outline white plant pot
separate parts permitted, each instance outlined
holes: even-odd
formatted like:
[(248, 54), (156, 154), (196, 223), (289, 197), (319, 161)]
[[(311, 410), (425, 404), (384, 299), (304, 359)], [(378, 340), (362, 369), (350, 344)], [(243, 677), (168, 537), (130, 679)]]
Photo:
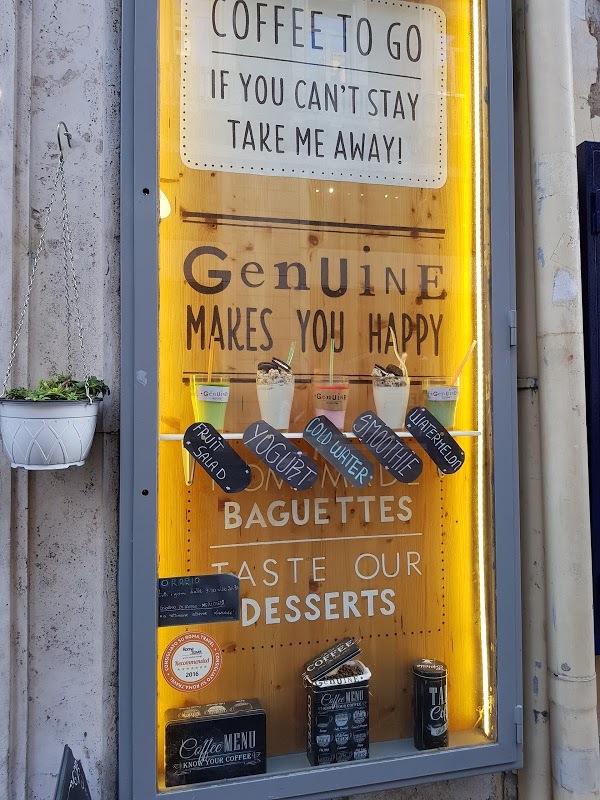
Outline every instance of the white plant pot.
[(90, 450), (95, 432), (99, 401), (34, 401), (1, 399), (0, 404), (0, 434), (12, 467), (20, 467), (30, 470), (50, 470), (82, 465)]

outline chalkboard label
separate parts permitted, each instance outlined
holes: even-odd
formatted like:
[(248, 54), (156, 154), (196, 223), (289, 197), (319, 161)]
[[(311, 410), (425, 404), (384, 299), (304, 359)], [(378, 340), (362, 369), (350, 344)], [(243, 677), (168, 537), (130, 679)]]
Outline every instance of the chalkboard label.
[(413, 407), (406, 417), (406, 427), (409, 432), (427, 453), (443, 474), (452, 474), (458, 471), (464, 463), (465, 454), (458, 444), (439, 421), (425, 407)]
[(295, 445), (267, 423), (261, 420), (251, 424), (243, 433), (243, 442), (258, 458), (295, 490), (303, 490), (311, 488), (316, 482), (318, 475), (318, 467), (314, 461)]
[(201, 624), (239, 620), (240, 606), (239, 579), (233, 574), (224, 573), (195, 576), (186, 576), (157, 579), (158, 607), (158, 626), (163, 626)]
[(241, 492), (250, 484), (251, 478), (250, 468), (215, 428), (206, 422), (192, 424), (185, 432), (183, 442), (186, 449), (214, 481), (227, 493)]
[(401, 438), (374, 413), (367, 410), (357, 417), (353, 424), (352, 429), (357, 438), (369, 451), (376, 460), (395, 478), (400, 482), (405, 483), (414, 482), (422, 472), (423, 465), (419, 456), (404, 443)]
[(353, 487), (360, 488), (367, 486), (374, 476), (374, 466), (344, 435), (326, 416), (319, 416), (312, 419), (306, 426), (303, 433), (304, 439), (332, 465), (336, 468), (339, 472)]
[(54, 800), (92, 800), (87, 782), (81, 762), (75, 759), (73, 754), (69, 746), (65, 745), (58, 777)]

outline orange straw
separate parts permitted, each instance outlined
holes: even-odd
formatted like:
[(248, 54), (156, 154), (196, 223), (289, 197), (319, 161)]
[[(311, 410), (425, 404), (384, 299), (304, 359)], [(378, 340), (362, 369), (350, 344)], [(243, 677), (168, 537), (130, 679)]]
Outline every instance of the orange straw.
[(209, 345), (208, 367), (207, 382), (210, 384), (212, 380), (213, 365), (214, 357), (214, 350), (213, 346), (214, 342), (214, 336), (211, 335)]
[(451, 385), (454, 386), (457, 384), (460, 375), (462, 371), (465, 366), (467, 361), (471, 355), (476, 345), (476, 340), (473, 340), (455, 375), (452, 381)]

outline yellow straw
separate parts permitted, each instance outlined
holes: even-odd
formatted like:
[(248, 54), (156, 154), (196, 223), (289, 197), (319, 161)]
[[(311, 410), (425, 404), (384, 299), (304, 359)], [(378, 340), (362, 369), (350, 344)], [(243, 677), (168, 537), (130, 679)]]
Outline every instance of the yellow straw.
[(333, 377), (334, 355), (334, 350), (335, 342), (333, 338), (330, 341), (330, 347), (329, 370), (329, 382), (331, 386), (333, 383)]
[(393, 346), (394, 352), (399, 363), (403, 360), (402, 359), (399, 353), (397, 346), (397, 342), (395, 333), (394, 329), (390, 326), (389, 330), (391, 334), (393, 343)]
[(399, 365), (403, 371), (406, 378), (409, 378), (406, 363), (407, 357), (407, 353), (403, 351), (400, 361)]
[(460, 375), (462, 371), (465, 366), (467, 361), (471, 355), (476, 345), (476, 340), (473, 340), (455, 375), (452, 381), (451, 385), (454, 386), (457, 384)]
[(214, 336), (211, 335), (209, 345), (208, 367), (207, 382), (210, 384), (212, 380), (213, 365), (214, 357), (214, 346), (213, 348), (214, 340)]
[(394, 329), (391, 327), (389, 328), (392, 338), (393, 344), (393, 348), (399, 364), (404, 374), (404, 376), (408, 378), (408, 374), (406, 365), (407, 353), (403, 352), (401, 356), (398, 351), (396, 337)]

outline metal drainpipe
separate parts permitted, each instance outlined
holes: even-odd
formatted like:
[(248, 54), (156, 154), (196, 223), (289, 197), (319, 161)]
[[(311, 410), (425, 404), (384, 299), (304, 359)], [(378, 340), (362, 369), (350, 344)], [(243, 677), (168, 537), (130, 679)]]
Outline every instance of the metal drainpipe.
[(520, 494), (521, 498), (521, 553), (523, 628), (523, 717), (524, 765), (518, 775), (519, 800), (548, 800), (551, 796), (550, 732), (547, 667), (545, 563), (543, 533), (543, 511), (541, 481), (541, 453), (539, 407), (539, 397), (537, 389), (537, 353), (531, 183), (529, 177), (531, 173), (527, 79), (527, 56), (525, 44), (524, 0), (516, 0), (513, 5), (515, 137), (517, 318), (519, 331), (517, 350)]
[(525, 10), (532, 178), (540, 422), (542, 454), (542, 486), (546, 566), (548, 673), (553, 800), (600, 798), (600, 773), (593, 636), (592, 595), (583, 347), (571, 39), (569, 0), (528, 0)]

